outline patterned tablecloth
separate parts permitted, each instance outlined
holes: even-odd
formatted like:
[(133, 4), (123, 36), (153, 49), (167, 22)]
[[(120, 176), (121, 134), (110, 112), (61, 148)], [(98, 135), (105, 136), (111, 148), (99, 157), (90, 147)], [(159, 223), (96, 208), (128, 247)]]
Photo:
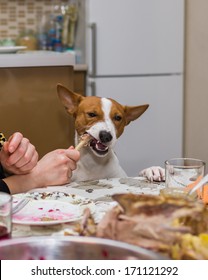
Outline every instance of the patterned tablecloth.
[[(164, 183), (151, 183), (141, 177), (130, 177), (126, 178), (119, 178), (105, 179), (93, 181), (88, 181), (76, 183), (72, 183), (67, 185), (61, 186), (56, 186), (33, 190), (31, 191), (35, 197), (43, 193), (50, 193), (55, 194), (55, 199), (57, 196), (57, 192), (60, 199), (60, 193), (70, 194), (79, 196), (87, 198), (93, 201), (94, 208), (92, 213), (96, 222), (99, 222), (102, 217), (109, 209), (115, 205), (115, 202), (111, 199), (112, 194), (119, 193), (149, 194), (158, 195), (161, 189), (164, 188)], [(63, 233), (64, 230), (73, 228), (74, 223), (73, 222), (69, 223), (62, 223), (53, 225), (47, 224), (47, 223), (43, 225), (13, 224), (12, 237), (33, 236), (38, 236), (43, 235), (43, 236), (55, 234), (59, 235)]]

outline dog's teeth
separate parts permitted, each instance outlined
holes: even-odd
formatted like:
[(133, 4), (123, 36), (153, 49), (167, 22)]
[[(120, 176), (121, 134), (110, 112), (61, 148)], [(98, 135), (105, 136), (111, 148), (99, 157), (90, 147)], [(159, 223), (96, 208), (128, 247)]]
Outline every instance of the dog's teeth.
[[(105, 151), (109, 148), (106, 146), (104, 148), (104, 145), (101, 149), (99, 146), (97, 141), (96, 148), (97, 150), (101, 151)], [(99, 141), (99, 143), (100, 143), (100, 142)]]

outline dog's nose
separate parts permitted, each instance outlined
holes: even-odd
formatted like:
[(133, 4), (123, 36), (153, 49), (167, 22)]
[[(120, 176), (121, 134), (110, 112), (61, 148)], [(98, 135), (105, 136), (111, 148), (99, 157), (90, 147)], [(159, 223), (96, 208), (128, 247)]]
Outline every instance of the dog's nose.
[(113, 137), (112, 136), (110, 133), (104, 130), (102, 131), (100, 131), (99, 136), (100, 140), (102, 143), (106, 143), (111, 141)]

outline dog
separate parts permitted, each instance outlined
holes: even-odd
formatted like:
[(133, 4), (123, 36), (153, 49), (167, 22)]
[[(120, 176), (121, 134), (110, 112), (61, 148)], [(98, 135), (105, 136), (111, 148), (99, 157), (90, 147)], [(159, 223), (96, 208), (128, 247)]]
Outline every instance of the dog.
[(165, 180), (165, 169), (159, 166), (154, 166), (147, 168), (142, 170), (142, 171), (139, 172), (139, 176), (145, 177), (146, 178), (151, 182), (164, 182)]
[[(139, 118), (147, 109), (150, 105), (146, 104), (137, 106), (124, 106), (110, 98), (103, 98), (95, 96), (83, 96), (72, 91), (60, 84), (57, 84), (57, 90), (58, 96), (69, 115), (73, 116), (75, 121), (75, 145), (77, 145), (81, 136), (87, 133), (92, 137), (89, 144), (81, 149), (80, 154), (80, 159), (77, 164), (77, 168), (73, 173), (71, 181), (81, 181), (96, 180), (106, 178), (122, 178), (127, 177), (127, 175), (120, 165), (113, 148), (117, 140), (122, 134), (126, 126), (131, 122)], [(160, 178), (161, 175), (157, 168), (142, 170), (144, 176), (151, 180)]]

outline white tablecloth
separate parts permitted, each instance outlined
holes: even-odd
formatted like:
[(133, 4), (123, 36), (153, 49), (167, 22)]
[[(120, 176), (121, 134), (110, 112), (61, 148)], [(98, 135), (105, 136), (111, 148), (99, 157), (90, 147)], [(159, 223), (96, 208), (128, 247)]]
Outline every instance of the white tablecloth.
[[(164, 183), (151, 183), (141, 177), (130, 177), (128, 178), (121, 178), (105, 179), (93, 181), (89, 181), (69, 184), (62, 186), (56, 186), (38, 189), (31, 191), (32, 192), (48, 192), (61, 192), (78, 195), (84, 197), (91, 199), (95, 204), (93, 215), (97, 223), (109, 209), (115, 205), (113, 201), (111, 196), (116, 193), (125, 193), (146, 194), (159, 195), (160, 189), (164, 188)], [(60, 224), (52, 225), (37, 226), (37, 225), (33, 226), (29, 225), (13, 224), (12, 237), (33, 236), (47, 235), (56, 234), (63, 232), (63, 230), (73, 228), (73, 223)]]

